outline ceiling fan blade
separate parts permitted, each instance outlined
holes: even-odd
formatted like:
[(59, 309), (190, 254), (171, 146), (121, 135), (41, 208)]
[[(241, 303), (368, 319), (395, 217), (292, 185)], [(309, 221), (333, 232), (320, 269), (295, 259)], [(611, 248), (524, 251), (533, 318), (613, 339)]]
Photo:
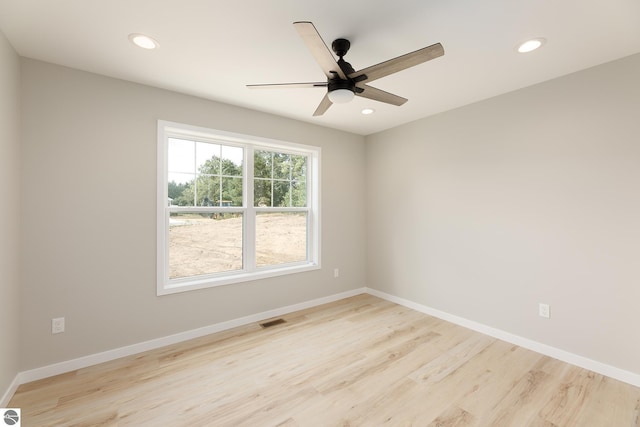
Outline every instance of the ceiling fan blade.
[(312, 82), (308, 83), (288, 83), (266, 84), (256, 84), (246, 85), (247, 88), (252, 89), (269, 89), (292, 88), (311, 88), (320, 87), (325, 88), (328, 86), (327, 82)]
[(359, 77), (366, 76), (365, 81), (369, 82), (428, 61), (444, 55), (444, 49), (440, 43), (435, 44), (415, 51), (358, 71), (349, 75), (349, 78), (358, 80)]
[(377, 101), (394, 105), (399, 106), (403, 104), (408, 101), (407, 99), (384, 91), (368, 85), (360, 83), (356, 86), (364, 90), (359, 93), (356, 90), (356, 96), (358, 96)]
[(332, 104), (332, 102), (328, 97), (328, 92), (323, 98), (316, 110), (313, 114), (313, 116), (320, 116), (324, 114)]
[(336, 73), (342, 80), (346, 79), (345, 74), (337, 63), (333, 55), (319, 34), (312, 22), (294, 22), (293, 24), (309, 50), (328, 78), (334, 78)]

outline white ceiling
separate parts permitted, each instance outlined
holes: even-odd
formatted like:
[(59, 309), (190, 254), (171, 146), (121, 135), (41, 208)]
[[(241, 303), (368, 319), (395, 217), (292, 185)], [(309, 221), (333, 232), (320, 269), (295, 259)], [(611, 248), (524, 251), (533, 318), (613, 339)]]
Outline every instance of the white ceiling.
[[(234, 1), (198, 0), (0, 0), (0, 28), (20, 55), (74, 68), (159, 87), (365, 135), (629, 55), (640, 52), (640, 0), (323, 0), (254, 0)], [(405, 105), (398, 107), (358, 98), (349, 104), (333, 105), (322, 118), (311, 116), (324, 94), (324, 89), (248, 90), (245, 84), (322, 81), (326, 78), (291, 24), (295, 21), (312, 21), (328, 45), (337, 37), (351, 40), (351, 49), (345, 59), (357, 70), (438, 42), (444, 46), (445, 56), (371, 83), (371, 85), (410, 99)], [(141, 50), (129, 42), (128, 35), (135, 32), (147, 34), (159, 40), (160, 48), (154, 51)], [(544, 37), (548, 41), (542, 49), (526, 55), (515, 53), (517, 43), (535, 37)], [(368, 117), (359, 113), (363, 107), (372, 107), (377, 111)]]

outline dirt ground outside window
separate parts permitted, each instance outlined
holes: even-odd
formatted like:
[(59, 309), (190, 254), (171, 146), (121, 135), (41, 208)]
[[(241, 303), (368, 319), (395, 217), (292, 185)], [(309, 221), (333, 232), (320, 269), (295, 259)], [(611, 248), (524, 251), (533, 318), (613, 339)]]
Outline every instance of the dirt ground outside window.
[[(242, 270), (242, 218), (241, 214), (227, 215), (224, 219), (219, 216), (206, 214), (188, 214), (171, 218), (169, 232), (169, 275), (170, 279), (237, 270)], [(306, 249), (307, 245), (306, 238), (307, 222), (306, 213), (259, 213), (256, 218), (256, 262), (258, 266), (264, 266), (303, 261), (307, 258)]]

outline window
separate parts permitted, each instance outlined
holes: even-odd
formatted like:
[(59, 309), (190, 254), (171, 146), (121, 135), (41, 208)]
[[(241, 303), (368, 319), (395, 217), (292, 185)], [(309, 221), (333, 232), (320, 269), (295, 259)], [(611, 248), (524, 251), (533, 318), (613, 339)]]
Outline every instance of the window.
[(320, 148), (160, 121), (158, 125), (158, 295), (166, 294), (316, 269), (320, 267), (319, 180)]

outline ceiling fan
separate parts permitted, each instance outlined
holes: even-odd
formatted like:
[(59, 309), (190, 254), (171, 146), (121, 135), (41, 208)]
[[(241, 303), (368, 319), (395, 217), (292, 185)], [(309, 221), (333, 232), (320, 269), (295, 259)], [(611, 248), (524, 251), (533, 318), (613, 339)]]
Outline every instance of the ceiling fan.
[(375, 80), (444, 55), (444, 49), (440, 43), (435, 44), (363, 69), (356, 72), (344, 58), (350, 47), (350, 41), (340, 38), (333, 41), (332, 49), (339, 58), (337, 62), (313, 24), (309, 22), (293, 22), (294, 26), (319, 65), (327, 77), (327, 82), (264, 84), (246, 85), (250, 89), (263, 88), (300, 88), (327, 87), (327, 92), (312, 116), (319, 116), (325, 113), (333, 103), (345, 103), (351, 101), (354, 96), (358, 96), (398, 106), (404, 104), (407, 99), (378, 89), (367, 84)]

